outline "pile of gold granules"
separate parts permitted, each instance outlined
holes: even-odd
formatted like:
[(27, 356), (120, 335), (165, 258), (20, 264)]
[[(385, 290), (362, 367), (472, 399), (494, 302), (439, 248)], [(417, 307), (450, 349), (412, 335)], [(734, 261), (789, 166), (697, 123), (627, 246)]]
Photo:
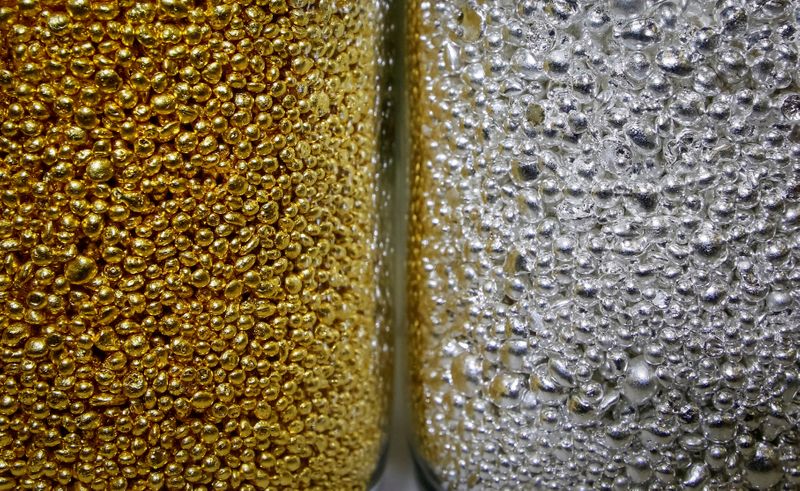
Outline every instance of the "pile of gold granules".
[(360, 489), (366, 487), (382, 446), (386, 399), (382, 344), (387, 336), (375, 302), (380, 262), (376, 257), (377, 80), (381, 61), (376, 47), (382, 6), (378, 1), (245, 0), (233, 2), (177, 0), (2, 0), (0, 13), (0, 489), (192, 489), (197, 490)]

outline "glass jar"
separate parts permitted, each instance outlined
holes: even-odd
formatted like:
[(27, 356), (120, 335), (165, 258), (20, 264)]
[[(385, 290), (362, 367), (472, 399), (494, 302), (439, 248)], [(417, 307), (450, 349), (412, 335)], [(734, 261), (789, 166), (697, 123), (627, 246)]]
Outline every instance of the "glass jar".
[(411, 2), (409, 29), (412, 150), (412, 188), (409, 277), (412, 381), (417, 459), (433, 489), (793, 489), (800, 485), (798, 286), (800, 282), (800, 90), (797, 63), (800, 2), (792, 1), (667, 1), (629, 0), (465, 1)]
[(388, 166), (380, 146), (387, 60), (383, 52), (385, 0), (359, 1), (11, 0), (0, 3), (0, 394), (0, 489), (364, 489), (371, 483), (386, 442), (389, 342), (385, 273), (384, 175)]

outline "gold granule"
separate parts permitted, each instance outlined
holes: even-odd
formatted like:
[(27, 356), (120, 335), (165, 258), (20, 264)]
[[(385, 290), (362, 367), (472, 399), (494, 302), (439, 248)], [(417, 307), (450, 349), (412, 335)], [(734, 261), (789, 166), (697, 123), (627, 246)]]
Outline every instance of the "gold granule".
[(79, 284), (87, 283), (94, 278), (97, 273), (97, 266), (94, 259), (84, 256), (79, 256), (67, 264), (64, 271), (64, 276), (70, 283)]
[(382, 266), (377, 245), (379, 148), (378, 144), (380, 41), (384, 3), (378, 0), (323, 2), (299, 0), (240, 1), (0, 0), (0, 489), (202, 489), (206, 490), (365, 489), (383, 445), (386, 401), (385, 320), (376, 294)]

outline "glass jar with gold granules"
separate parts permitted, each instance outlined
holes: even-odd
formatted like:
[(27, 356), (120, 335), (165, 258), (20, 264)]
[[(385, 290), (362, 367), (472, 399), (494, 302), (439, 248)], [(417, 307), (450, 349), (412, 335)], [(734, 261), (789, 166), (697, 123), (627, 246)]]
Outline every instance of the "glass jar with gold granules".
[(168, 489), (203, 490), (363, 489), (369, 486), (385, 444), (389, 346), (385, 284), (384, 162), (378, 136), (382, 133), (385, 0), (1, 0), (0, 5), (0, 490)]

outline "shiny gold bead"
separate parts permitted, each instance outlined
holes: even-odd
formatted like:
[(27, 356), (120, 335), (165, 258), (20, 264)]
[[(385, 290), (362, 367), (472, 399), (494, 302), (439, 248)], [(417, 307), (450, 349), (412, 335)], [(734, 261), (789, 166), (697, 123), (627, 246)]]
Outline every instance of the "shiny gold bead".
[(105, 92), (113, 92), (119, 89), (122, 84), (122, 80), (118, 74), (112, 69), (104, 69), (98, 71), (95, 75), (95, 82), (100, 89)]
[(97, 266), (94, 260), (85, 256), (78, 256), (67, 264), (64, 271), (66, 279), (71, 283), (76, 284), (84, 284), (92, 280), (97, 273)]
[(159, 94), (152, 99), (152, 104), (154, 109), (156, 113), (164, 115), (170, 114), (175, 111), (176, 107), (176, 102), (174, 97), (170, 94)]
[(68, 12), (73, 19), (79, 20), (83, 20), (91, 14), (91, 4), (89, 0), (68, 0), (66, 7)]
[(191, 402), (192, 407), (200, 410), (210, 408), (214, 401), (214, 395), (207, 391), (200, 391), (195, 393), (192, 397)]
[(104, 182), (110, 179), (114, 176), (114, 170), (110, 160), (103, 158), (100, 158), (91, 160), (89, 163), (86, 170), (86, 174), (89, 179), (96, 182)]
[(70, 20), (68, 16), (61, 14), (53, 14), (48, 18), (47, 23), (48, 27), (51, 31), (57, 35), (62, 35), (66, 33), (66, 31), (70, 24)]
[(138, 398), (143, 396), (147, 389), (147, 384), (143, 375), (137, 372), (133, 372), (127, 376), (123, 382), (123, 389), (126, 396), (130, 398)]
[(90, 107), (84, 106), (77, 109), (75, 113), (75, 120), (79, 127), (83, 129), (90, 129), (94, 128), (98, 125), (99, 121), (96, 114), (95, 110)]

